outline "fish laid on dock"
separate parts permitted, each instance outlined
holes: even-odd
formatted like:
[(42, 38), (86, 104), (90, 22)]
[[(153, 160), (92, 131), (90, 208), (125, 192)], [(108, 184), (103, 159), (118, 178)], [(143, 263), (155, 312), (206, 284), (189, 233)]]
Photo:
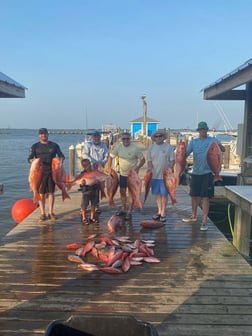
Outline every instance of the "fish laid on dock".
[(214, 182), (221, 181), (222, 181), (220, 174), (222, 162), (222, 154), (219, 145), (215, 142), (213, 142), (209, 148), (207, 154), (207, 163), (211, 170), (214, 175)]
[(159, 228), (165, 225), (165, 224), (166, 223), (155, 220), (142, 220), (141, 222), (140, 220), (140, 225), (145, 228), (149, 228), (154, 229)]
[[(93, 241), (85, 244), (82, 247), (75, 250), (75, 255), (73, 254), (68, 255), (68, 261), (78, 264), (78, 269), (80, 269), (88, 272), (95, 271), (100, 271), (112, 274), (120, 274), (128, 272), (132, 266), (142, 265), (143, 262), (152, 263), (160, 262), (160, 260), (154, 256), (154, 250), (150, 247), (154, 245), (154, 241), (141, 241), (137, 239), (131, 243), (127, 243), (130, 241), (129, 237), (116, 237), (112, 240), (106, 237), (101, 237), (98, 242)], [(86, 263), (84, 259), (89, 252), (97, 259), (98, 264), (94, 264)], [(77, 243), (71, 243), (66, 246), (66, 248), (74, 246)]]
[(34, 203), (41, 201), (41, 197), (39, 193), (39, 189), (42, 181), (43, 173), (43, 164), (41, 159), (39, 158), (37, 158), (32, 161), (29, 173), (29, 177), (28, 177), (30, 188), (34, 195), (33, 199)]

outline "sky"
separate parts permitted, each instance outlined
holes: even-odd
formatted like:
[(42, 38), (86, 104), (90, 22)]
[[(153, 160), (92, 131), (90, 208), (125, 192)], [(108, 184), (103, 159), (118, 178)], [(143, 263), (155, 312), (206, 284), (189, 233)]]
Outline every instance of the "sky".
[(147, 116), (160, 122), (160, 128), (196, 128), (199, 121), (205, 120), (211, 128), (224, 129), (229, 128), (236, 129), (238, 124), (243, 122), (244, 102), (204, 100), (202, 90), (206, 87), (252, 58), (252, 47), (251, 40), (252, 22), (251, 18), (252, 6), (251, 0), (125, 0), (0, 0), (1, 44), (0, 71), (26, 87), (26, 97), (22, 99), (0, 99), (0, 128), (27, 128), (72, 129), (101, 128), (108, 124), (112, 124), (122, 128), (129, 128), (129, 122), (143, 115), (143, 102), (141, 96), (145, 95), (147, 104)]

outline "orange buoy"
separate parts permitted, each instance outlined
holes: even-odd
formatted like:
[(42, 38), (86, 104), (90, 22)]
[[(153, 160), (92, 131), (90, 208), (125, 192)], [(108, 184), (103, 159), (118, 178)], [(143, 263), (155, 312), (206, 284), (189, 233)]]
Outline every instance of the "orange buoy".
[(11, 213), (13, 220), (18, 224), (21, 222), (29, 215), (38, 207), (38, 204), (33, 202), (33, 200), (29, 199), (20, 199), (13, 205)]

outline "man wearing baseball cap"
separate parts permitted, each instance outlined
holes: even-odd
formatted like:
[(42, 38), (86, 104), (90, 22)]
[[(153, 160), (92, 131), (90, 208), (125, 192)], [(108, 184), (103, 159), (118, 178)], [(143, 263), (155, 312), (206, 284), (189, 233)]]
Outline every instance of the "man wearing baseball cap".
[(199, 137), (191, 140), (187, 147), (186, 152), (186, 157), (193, 153), (193, 170), (191, 175), (190, 188), (190, 193), (192, 205), (192, 212), (191, 216), (183, 219), (184, 222), (197, 222), (197, 209), (200, 198), (202, 201), (202, 208), (203, 216), (200, 229), (202, 231), (207, 231), (208, 227), (207, 222), (209, 210), (209, 199), (214, 196), (214, 188), (213, 175), (211, 170), (207, 162), (207, 156), (208, 150), (213, 142), (216, 142), (219, 146), (222, 152), (224, 152), (225, 148), (219, 141), (216, 137), (212, 137), (208, 136), (208, 132), (209, 128), (205, 120), (198, 123), (197, 131), (199, 132)]
[(39, 158), (42, 160), (43, 166), (43, 175), (42, 180), (39, 191), (41, 197), (41, 201), (39, 201), (40, 209), (41, 213), (40, 217), (40, 221), (44, 221), (47, 219), (45, 207), (46, 199), (47, 194), (48, 196), (48, 212), (49, 210), (48, 219), (51, 220), (56, 220), (56, 217), (53, 211), (54, 205), (54, 201), (55, 183), (52, 178), (52, 159), (57, 156), (60, 158), (66, 159), (59, 146), (59, 145), (54, 142), (48, 140), (48, 132), (47, 128), (40, 128), (38, 131), (39, 142), (36, 143), (31, 146), (28, 159), (28, 162), (31, 163), (34, 159)]

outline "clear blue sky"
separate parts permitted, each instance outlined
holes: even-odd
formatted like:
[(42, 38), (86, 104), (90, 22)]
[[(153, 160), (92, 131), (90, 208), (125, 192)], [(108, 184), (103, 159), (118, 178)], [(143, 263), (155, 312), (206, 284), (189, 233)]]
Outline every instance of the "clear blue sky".
[(241, 65), (252, 57), (251, 33), (252, 29), (252, 0), (176, 0), (50, 0), (0, 0), (1, 44), (0, 71), (27, 87), (25, 99), (0, 99), (0, 128), (37, 128), (41, 127), (56, 128), (100, 128), (105, 124), (112, 123), (124, 128), (129, 128), (128, 122), (143, 115), (141, 95), (146, 95), (148, 116), (160, 121), (160, 127), (175, 128), (195, 128), (198, 121), (206, 120), (210, 127), (224, 128), (224, 123), (220, 111), (224, 112), (233, 128), (243, 121), (244, 102), (215, 102), (203, 100), (202, 89)]

